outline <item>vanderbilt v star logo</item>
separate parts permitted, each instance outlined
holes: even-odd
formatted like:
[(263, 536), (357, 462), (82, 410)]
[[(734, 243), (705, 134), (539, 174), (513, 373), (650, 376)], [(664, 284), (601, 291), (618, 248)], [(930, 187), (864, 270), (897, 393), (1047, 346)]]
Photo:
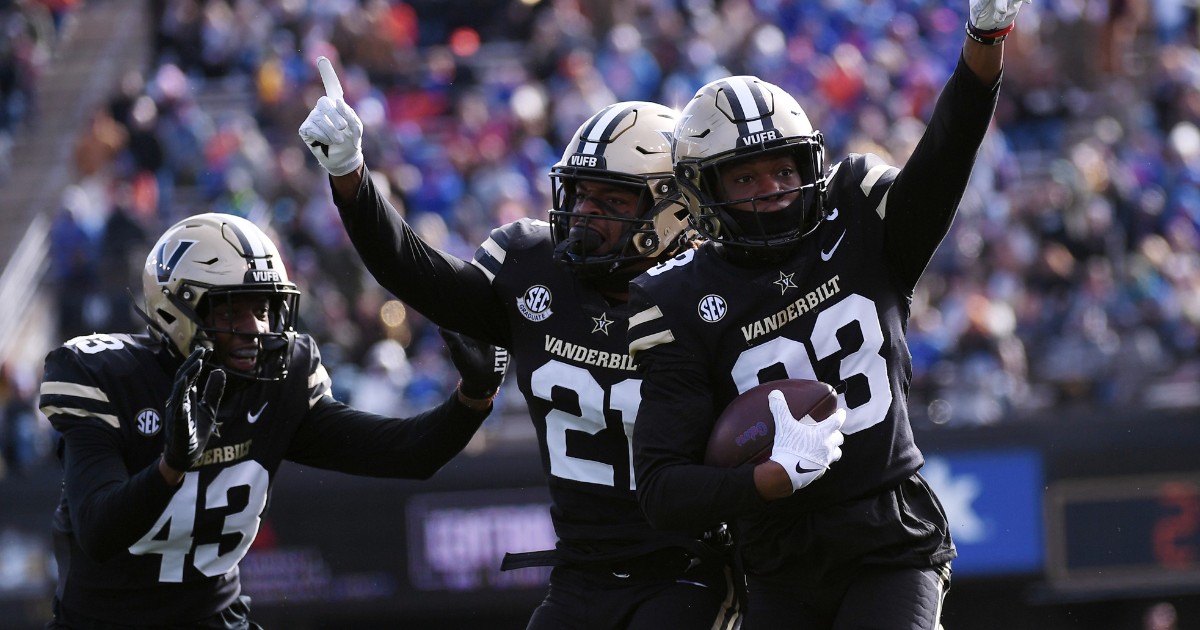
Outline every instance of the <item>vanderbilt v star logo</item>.
[(846, 231), (844, 230), (842, 234), (837, 241), (829, 251), (821, 251), (820, 255), (822, 260), (826, 262), (829, 261), (840, 244), (845, 235)]
[(790, 288), (797, 288), (797, 285), (794, 284), (793, 277), (796, 273), (786, 274), (782, 271), (780, 271), (780, 278), (772, 283), (779, 285), (781, 289), (781, 294), (784, 294)]
[(608, 327), (614, 321), (606, 319), (606, 313), (603, 313), (599, 318), (593, 317), (592, 318), (595, 323), (595, 326), (591, 333), (602, 332), (607, 336), (609, 334)]

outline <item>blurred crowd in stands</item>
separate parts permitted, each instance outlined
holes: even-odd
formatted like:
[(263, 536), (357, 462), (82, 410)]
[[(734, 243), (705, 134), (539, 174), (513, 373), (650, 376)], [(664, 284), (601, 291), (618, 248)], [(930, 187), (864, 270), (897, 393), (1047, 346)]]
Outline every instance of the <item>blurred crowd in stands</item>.
[(11, 168), (13, 135), (27, 123), (36, 122), (37, 109), (36, 88), (38, 76), (46, 67), (64, 24), (64, 20), (78, 0), (0, 0), (0, 185), (7, 177)]
[[(829, 158), (870, 151), (900, 167), (914, 148), (962, 45), (966, 0), (507, 0), (399, 1), (377, 0), (153, 0), (154, 54), (146, 73), (128, 75), (79, 136), (75, 156), (78, 182), (67, 191), (52, 230), (52, 276), (59, 298), (61, 337), (143, 327), (130, 313), (126, 286), (140, 297), (140, 273), (147, 249), (164, 227), (189, 214), (212, 210), (247, 216), (274, 235), (300, 288), (303, 327), (318, 338), (339, 399), (392, 415), (422, 409), (455, 384), (435, 328), (380, 289), (362, 268), (341, 227), (324, 174), (295, 132), (322, 91), (314, 60), (322, 54), (335, 60), (349, 101), (365, 124), (364, 152), (372, 176), (424, 239), (465, 259), (493, 227), (524, 217), (546, 218), (550, 191), (546, 173), (577, 126), (597, 109), (618, 100), (654, 100), (678, 108), (703, 84), (729, 74), (755, 74), (793, 93), (826, 139)], [(916, 424), (975, 425), (1072, 408), (1200, 406), (1200, 187), (1200, 67), (1195, 5), (1179, 0), (1041, 0), (1025, 8), (1007, 46), (1002, 99), (956, 222), (913, 297), (909, 342), (913, 356), (913, 414)], [(3, 63), (26, 68), (20, 10), (5, 10)], [(19, 107), (3, 69), (0, 131)]]
[[(16, 134), (36, 128), (38, 120), (37, 86), (39, 78), (50, 62), (57, 45), (68, 28), (68, 20), (79, 0), (0, 0), (0, 187), (9, 179), (14, 158), (13, 149)], [(28, 365), (5, 364), (0, 367), (0, 479), (10, 467), (15, 468), (43, 459), (53, 446), (48, 424), (35, 410), (39, 373)]]

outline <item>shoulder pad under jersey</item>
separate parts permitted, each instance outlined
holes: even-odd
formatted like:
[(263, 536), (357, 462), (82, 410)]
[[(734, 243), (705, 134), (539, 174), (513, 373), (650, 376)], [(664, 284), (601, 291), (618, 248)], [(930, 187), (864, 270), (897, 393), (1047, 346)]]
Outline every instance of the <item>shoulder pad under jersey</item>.
[(531, 248), (550, 241), (550, 231), (548, 222), (525, 218), (494, 229), (476, 251), (471, 262), (477, 267), (482, 270), (490, 282), (494, 282), (496, 276), (502, 268), (510, 253)]
[(137, 392), (127, 391), (129, 382), (141, 381), (144, 374), (163, 370), (155, 352), (157, 344), (146, 335), (94, 334), (72, 339), (50, 353), (46, 359), (44, 376), (40, 391), (39, 407), (58, 431), (77, 425), (107, 426), (118, 430), (121, 426), (122, 401), (127, 402)]

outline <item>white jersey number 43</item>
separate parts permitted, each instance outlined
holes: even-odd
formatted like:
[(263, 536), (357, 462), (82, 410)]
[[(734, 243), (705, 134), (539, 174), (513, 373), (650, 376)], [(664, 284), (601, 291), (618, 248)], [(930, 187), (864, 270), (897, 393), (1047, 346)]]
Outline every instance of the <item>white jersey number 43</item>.
[[(196, 545), (193, 560), (194, 567), (205, 576), (212, 577), (223, 575), (233, 569), (246, 554), (257, 533), (261, 514), (266, 505), (269, 474), (257, 461), (247, 460), (221, 471), (206, 489), (204, 500), (205, 509), (228, 507), (228, 491), (241, 486), (249, 486), (249, 500), (247, 506), (238, 513), (226, 515), (221, 535), (240, 534), (238, 545), (221, 555), (218, 543)], [(137, 555), (156, 554), (162, 556), (159, 578), (160, 582), (182, 582), (186, 558), (193, 546), (193, 532), (199, 500), (198, 491), (200, 472), (186, 472), (181, 486), (157, 521), (141, 539), (129, 548), (130, 553)], [(166, 538), (159, 538), (166, 529)]]

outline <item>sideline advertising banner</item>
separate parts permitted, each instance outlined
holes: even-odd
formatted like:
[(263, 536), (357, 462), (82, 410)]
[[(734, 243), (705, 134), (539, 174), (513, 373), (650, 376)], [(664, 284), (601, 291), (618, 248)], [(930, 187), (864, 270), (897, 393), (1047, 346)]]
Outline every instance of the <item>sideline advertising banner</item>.
[(935, 491), (947, 514), (953, 539), (959, 554), (952, 564), (955, 576), (1027, 573), (1041, 571), (1043, 564), (1042, 490), (1043, 482), (1041, 454), (1031, 449), (940, 453), (928, 455), (921, 473)]

